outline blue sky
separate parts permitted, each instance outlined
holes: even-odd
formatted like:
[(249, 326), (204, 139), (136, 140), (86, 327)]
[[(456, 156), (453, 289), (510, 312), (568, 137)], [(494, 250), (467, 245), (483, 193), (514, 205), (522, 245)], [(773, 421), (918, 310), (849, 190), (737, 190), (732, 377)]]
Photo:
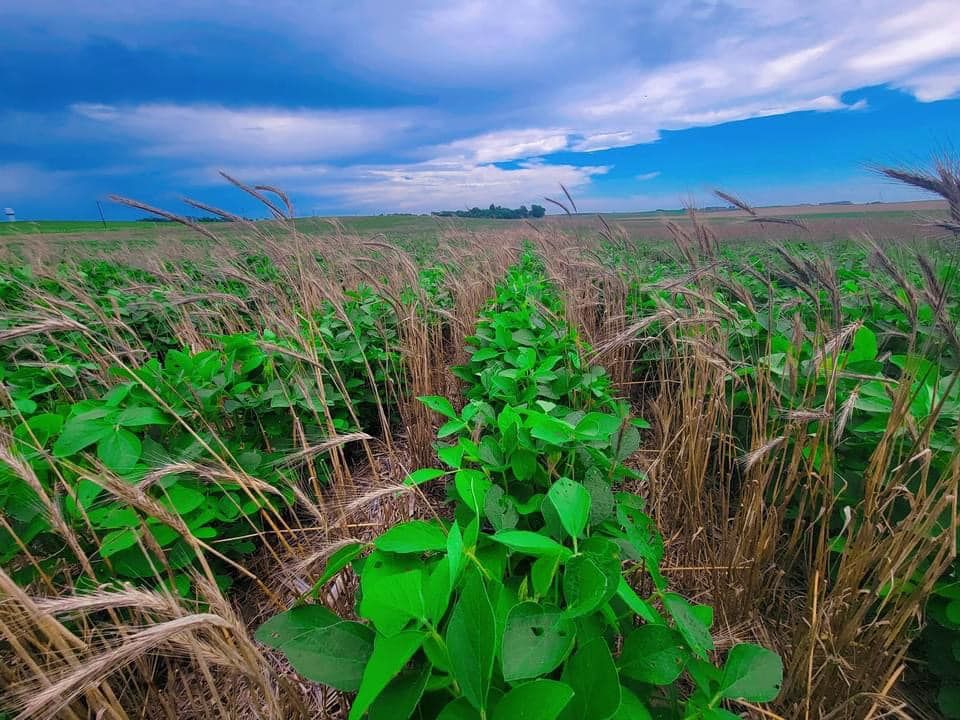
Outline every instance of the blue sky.
[[(675, 0), (669, 3), (622, 0), (273, 1), (136, 0), (65, 3), (60, 0), (0, 1), (0, 206), (13, 206), (21, 218), (95, 218), (97, 200), (113, 192), (174, 209), (185, 195), (251, 215), (260, 210), (216, 175), (222, 169), (250, 183), (272, 183), (289, 191), (299, 214), (351, 214), (530, 204), (567, 186), (583, 211), (645, 210), (694, 202), (713, 204), (709, 190), (719, 186), (757, 204), (913, 199), (918, 196), (871, 174), (871, 163), (924, 164), (935, 154), (955, 147), (960, 120), (960, 24), (955, 0), (897, 1)], [(125, 217), (123, 209), (107, 206), (108, 217)]]

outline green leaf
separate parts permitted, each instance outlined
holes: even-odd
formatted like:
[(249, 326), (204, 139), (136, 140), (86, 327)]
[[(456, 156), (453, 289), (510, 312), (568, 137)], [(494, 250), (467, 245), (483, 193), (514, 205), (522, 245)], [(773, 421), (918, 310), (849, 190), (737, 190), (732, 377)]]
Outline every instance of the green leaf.
[(113, 425), (98, 417), (87, 420), (81, 420), (81, 415), (68, 420), (64, 425), (62, 432), (53, 446), (53, 455), (58, 458), (69, 457), (97, 442), (105, 436), (114, 432)]
[(616, 459), (622, 462), (628, 458), (639, 449), (641, 442), (640, 435), (636, 427), (632, 425), (627, 425), (620, 429), (614, 438), (613, 444), (613, 448)]
[(589, 521), (591, 526), (595, 526), (615, 516), (615, 499), (609, 483), (604, 479), (598, 468), (592, 467), (586, 472), (583, 484), (590, 496), (590, 512)]
[(403, 484), (410, 486), (416, 486), (443, 476), (447, 473), (442, 470), (431, 468), (421, 468), (408, 475)]
[(369, 720), (406, 720), (411, 717), (419, 703), (431, 674), (432, 666), (427, 662), (418, 667), (406, 669), (386, 686), (370, 707), (368, 715)]
[(551, 538), (530, 531), (514, 530), (503, 530), (489, 537), (494, 541), (506, 546), (511, 550), (524, 553), (535, 557), (552, 556), (569, 557), (571, 551)]
[(309, 592), (310, 595), (316, 596), (319, 590), (331, 579), (355, 559), (361, 555), (367, 546), (359, 542), (352, 542), (340, 548), (329, 556), (322, 574), (314, 584)]
[(493, 715), (493, 720), (555, 720), (571, 700), (575, 692), (565, 683), (547, 679), (539, 679), (518, 686), (509, 691), (499, 702)]
[(100, 542), (100, 554), (102, 558), (107, 558), (121, 551), (136, 545), (139, 536), (136, 530), (131, 528), (126, 528), (113, 531), (104, 535)]
[(393, 555), (376, 549), (364, 561), (361, 576), (359, 613), (361, 617), (369, 619), (383, 635), (393, 635), (404, 629), (411, 620), (424, 618), (426, 614), (426, 605), (423, 593), (423, 564), (419, 557), (412, 555)]
[(437, 717), (437, 720), (481, 720), (481, 716), (473, 707), (466, 698), (461, 697), (452, 701), (446, 705)]
[(652, 720), (652, 716), (644, 703), (638, 699), (636, 695), (627, 688), (621, 687), (621, 704), (617, 711), (613, 716), (614, 720)]
[(398, 553), (418, 553), (445, 550), (447, 545), (447, 535), (443, 528), (435, 521), (412, 520), (392, 527), (374, 540), (374, 546), (383, 551)]
[(562, 477), (552, 484), (547, 493), (547, 498), (553, 505), (556, 510), (564, 530), (572, 537), (578, 538), (582, 536), (590, 516), (591, 500), (590, 494), (584, 486), (568, 478)]
[(431, 410), (451, 419), (458, 419), (458, 414), (448, 399), (442, 396), (422, 396), (417, 399)]
[(117, 418), (117, 423), (123, 427), (136, 427), (150, 425), (169, 425), (170, 421), (163, 412), (156, 408), (152, 407), (130, 407), (122, 411)]
[(350, 709), (349, 720), (359, 720), (396, 675), (400, 672), (422, 645), (425, 635), (418, 631), (405, 631), (389, 637), (377, 636), (374, 642), (373, 651), (366, 665), (357, 694)]
[(294, 668), (305, 678), (345, 691), (355, 691), (359, 686), (363, 672), (374, 648), (374, 633), (368, 626), (343, 620), (324, 607), (317, 605), (304, 605), (274, 616), (258, 628), (254, 636), (258, 642), (283, 652)]
[(518, 449), (512, 453), (510, 460), (510, 466), (512, 471), (516, 478), (522, 482), (526, 482), (532, 478), (537, 468), (537, 458), (536, 454), (528, 450)]
[(674, 682), (682, 673), (689, 654), (680, 635), (664, 625), (643, 625), (627, 635), (619, 660), (620, 669), (623, 675), (637, 681), (653, 685), (668, 685)]
[(572, 557), (565, 565), (563, 579), (563, 592), (567, 606), (564, 612), (566, 617), (574, 618), (588, 614), (600, 608), (615, 594), (621, 576), (619, 561), (612, 565), (602, 563), (599, 559), (583, 553)]
[(102, 437), (97, 446), (97, 455), (106, 466), (117, 473), (124, 473), (129, 471), (139, 460), (142, 450), (142, 446), (139, 438), (128, 430), (118, 429)]
[(709, 628), (698, 615), (692, 606), (681, 596), (675, 593), (666, 593), (663, 597), (664, 606), (673, 618), (678, 630), (696, 656), (705, 659), (714, 648), (714, 644)]
[(464, 540), (458, 523), (455, 519), (447, 536), (447, 560), (449, 567), (449, 579), (451, 592), (456, 585), (459, 579), (460, 574), (465, 564), (466, 558), (464, 552)]
[(751, 644), (738, 644), (730, 650), (725, 662), (720, 683), (721, 687), (720, 691), (725, 698), (744, 700), (751, 702), (767, 702), (777, 699), (783, 679), (783, 665), (780, 656), (765, 648)]
[(493, 608), (480, 575), (473, 572), (465, 585), (448, 623), (446, 638), (446, 643), (450, 658), (451, 670), (459, 685), (462, 693), (481, 713), (485, 713), (496, 651), (496, 623)]
[(178, 483), (171, 486), (165, 489), (166, 496), (161, 502), (180, 515), (186, 515), (201, 506), (206, 498), (201, 492)]
[(531, 436), (554, 445), (562, 445), (575, 439), (574, 428), (566, 422), (542, 413), (530, 412), (526, 424), (530, 430)]
[(503, 677), (509, 682), (541, 676), (552, 671), (561, 664), (571, 650), (575, 640), (576, 626), (554, 607), (533, 602), (524, 602), (513, 607), (507, 617), (502, 644)]
[(562, 720), (606, 720), (615, 714), (621, 703), (621, 689), (619, 675), (607, 642), (602, 638), (596, 638), (577, 650), (565, 665), (561, 679), (574, 690), (573, 699), (567, 706), (561, 716)]
[(511, 497), (506, 494), (502, 487), (494, 484), (487, 492), (484, 504), (484, 514), (496, 531), (514, 528), (517, 524), (519, 517)]
[(617, 594), (625, 603), (630, 609), (648, 623), (655, 624), (663, 624), (663, 620), (654, 608), (646, 601), (639, 597), (639, 596), (627, 582), (625, 578), (621, 577), (617, 589)]
[(486, 494), (493, 484), (481, 471), (470, 469), (458, 470), (455, 476), (455, 486), (458, 493), (465, 503), (474, 513), (479, 515), (483, 511)]

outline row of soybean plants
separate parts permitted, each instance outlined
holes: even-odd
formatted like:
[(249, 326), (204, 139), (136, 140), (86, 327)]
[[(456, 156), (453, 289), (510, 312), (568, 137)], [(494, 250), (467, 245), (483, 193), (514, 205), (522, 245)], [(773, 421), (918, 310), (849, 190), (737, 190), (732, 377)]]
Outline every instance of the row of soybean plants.
[[(354, 543), (335, 552), (315, 586), (315, 592), (350, 564), (360, 578), (355, 621), (341, 618), (305, 597), (299, 605), (270, 619), (257, 631), (258, 640), (282, 651), (303, 676), (355, 695), (349, 717), (473, 719), (735, 718), (723, 705), (727, 700), (768, 701), (777, 696), (783, 668), (779, 656), (754, 644), (733, 647), (721, 668), (713, 664), (712, 610), (669, 591), (660, 567), (665, 545), (638, 496), (617, 490), (624, 480), (636, 477), (623, 461), (639, 447), (641, 420), (630, 420), (628, 406), (614, 399), (604, 371), (582, 364), (583, 346), (562, 319), (562, 307), (536, 256), (528, 250), (508, 273), (470, 338), (471, 362), (454, 370), (465, 383), (468, 402), (459, 413), (443, 396), (421, 400), (448, 419), (438, 432), (437, 454), (447, 469), (420, 469), (408, 477), (408, 485), (446, 479), (451, 514), (395, 525), (368, 544)], [(639, 583), (652, 589), (644, 598), (634, 589)]]
[[(127, 333), (150, 354), (145, 360), (122, 362), (106, 328), (70, 324), (68, 314), (54, 326), (30, 326), (28, 304), (59, 297), (67, 308), (76, 305), (79, 279), (37, 278), (24, 269), (9, 269), (0, 285), (0, 336), (0, 430), (11, 453), (0, 464), (0, 565), (22, 585), (50, 588), (95, 586), (115, 581), (165, 585), (184, 595), (192, 594), (190, 575), (201, 563), (198, 547), (215, 548), (207, 563), (222, 588), (232, 583), (237, 564), (253, 551), (270, 516), (292, 503), (296, 484), (307, 487), (309, 478), (325, 479), (326, 466), (318, 460), (313, 468), (283, 462), (293, 452), (336, 435), (361, 430), (377, 434), (388, 388), (403, 384), (402, 352), (394, 307), (367, 286), (348, 291), (336, 308), (329, 301), (301, 320), (298, 332), (275, 333), (267, 329), (209, 337), (210, 350), (194, 352), (177, 345), (171, 325), (177, 314), (175, 294), (160, 284), (158, 278), (131, 268), (93, 264), (85, 272), (83, 295), (112, 308)], [(144, 309), (144, 297), (120, 289), (134, 281), (149, 284), (151, 310)]]

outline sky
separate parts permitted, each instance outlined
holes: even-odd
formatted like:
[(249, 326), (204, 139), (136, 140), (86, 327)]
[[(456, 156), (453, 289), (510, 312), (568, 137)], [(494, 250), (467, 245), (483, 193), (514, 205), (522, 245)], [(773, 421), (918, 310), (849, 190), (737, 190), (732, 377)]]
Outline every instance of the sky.
[[(219, 176), (221, 169), (246, 182), (275, 185), (289, 192), (298, 215), (370, 214), (531, 204), (569, 189), (581, 211), (608, 212), (719, 204), (710, 191), (718, 187), (757, 204), (920, 199), (915, 192), (880, 178), (870, 169), (882, 163), (922, 167), (960, 141), (960, 17), (955, 0), (829, 0), (436, 0), (270, 0), (104, 0), (89, 2), (0, 0), (0, 207), (13, 207), (21, 219), (96, 218), (96, 202), (112, 192), (180, 212), (186, 196), (254, 217), (264, 211)], [(107, 218), (128, 218), (131, 211), (105, 203)]]

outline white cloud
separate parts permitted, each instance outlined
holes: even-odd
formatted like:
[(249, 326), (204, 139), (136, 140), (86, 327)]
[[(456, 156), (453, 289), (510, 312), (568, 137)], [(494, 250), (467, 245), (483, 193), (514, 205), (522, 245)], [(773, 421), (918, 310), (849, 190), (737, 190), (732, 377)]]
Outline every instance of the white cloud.
[(652, 171), (645, 173), (634, 176), (637, 181), (647, 181), (655, 179), (661, 175), (661, 171)]
[(541, 156), (564, 150), (568, 147), (569, 132), (561, 129), (547, 129), (525, 128), (527, 129), (498, 131), (457, 140), (437, 148), (439, 157), (465, 159), (480, 163), (504, 162)]
[(402, 144), (417, 128), (417, 112), (400, 109), (385, 111), (351, 110), (299, 110), (268, 108), (229, 108), (217, 105), (147, 104), (120, 107), (98, 104), (76, 104), (71, 107), (76, 115), (138, 144), (142, 154), (196, 160), (249, 161), (266, 160), (274, 162), (330, 159), (379, 150), (390, 144)]

